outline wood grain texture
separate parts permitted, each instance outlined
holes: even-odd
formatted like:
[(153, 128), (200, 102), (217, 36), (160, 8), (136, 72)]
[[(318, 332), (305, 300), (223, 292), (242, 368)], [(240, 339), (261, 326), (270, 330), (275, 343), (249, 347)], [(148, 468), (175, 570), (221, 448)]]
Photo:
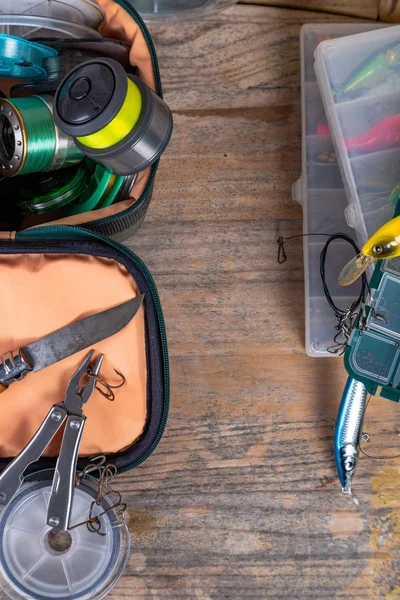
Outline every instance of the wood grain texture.
[[(341, 491), (335, 472), (332, 448), (333, 428), (345, 377), (341, 359), (311, 359), (304, 355), (304, 318), (302, 244), (297, 240), (287, 247), (289, 259), (283, 266), (276, 265), (276, 235), (302, 232), (302, 210), (291, 198), (291, 187), (301, 172), (299, 65), (299, 32), (302, 22), (350, 20), (335, 16), (283, 9), (240, 5), (204, 22), (150, 28), (159, 54), (166, 98), (173, 108), (175, 128), (171, 144), (162, 161), (152, 204), (143, 227), (128, 244), (148, 265), (158, 285), (167, 323), (171, 363), (172, 386), (170, 418), (166, 433), (155, 453), (144, 464), (120, 478), (119, 484), (129, 505), (129, 522), (133, 543), (128, 570), (110, 597), (116, 600), (258, 599), (317, 600), (380, 598), (390, 600), (400, 597), (399, 506), (400, 461), (360, 460), (354, 484), (363, 506), (358, 513)], [(395, 424), (399, 407), (387, 401), (374, 399), (368, 412), (365, 428), (371, 435), (369, 452), (395, 454), (399, 446)]]
[(381, 3), (396, 3), (397, 0), (240, 0), (241, 3), (250, 4), (254, 4), (271, 5), (286, 8), (299, 9), (313, 11), (319, 11), (329, 13), (334, 13), (371, 19), (377, 19)]
[(396, 23), (400, 22), (400, 0), (380, 0), (379, 9), (379, 18), (384, 21)]

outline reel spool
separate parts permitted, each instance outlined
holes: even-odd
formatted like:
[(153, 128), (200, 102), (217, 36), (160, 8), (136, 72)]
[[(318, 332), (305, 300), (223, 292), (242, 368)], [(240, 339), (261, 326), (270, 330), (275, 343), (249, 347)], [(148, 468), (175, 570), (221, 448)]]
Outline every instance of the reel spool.
[[(96, 208), (98, 209), (107, 207), (114, 203), (128, 199), (130, 197), (130, 193), (136, 180), (137, 174), (119, 178), (118, 176), (115, 183), (111, 188), (110, 192), (101, 199)], [(119, 181), (120, 178), (123, 181)]]
[(42, 38), (35, 38), (35, 41), (57, 50), (59, 54), (72, 51), (79, 52), (83, 55), (87, 55), (87, 60), (91, 57), (96, 57), (100, 58), (105, 57), (114, 59), (122, 65), (128, 71), (137, 69), (130, 64), (130, 51), (131, 49), (129, 45), (119, 40), (104, 38), (97, 39), (87, 38), (74, 39), (70, 38), (56, 38), (44, 37)]
[(11, 35), (4, 34), (0, 34), (0, 77), (14, 79), (38, 79), (46, 77), (47, 73), (46, 69), (43, 64), (46, 59), (49, 60), (56, 58), (58, 53), (55, 49), (33, 42), (28, 41)]
[(12, 87), (10, 93), (11, 97), (24, 97), (35, 95), (49, 94), (54, 95), (60, 82), (68, 75), (70, 71), (84, 62), (92, 58), (101, 57), (115, 58), (128, 72), (136, 74), (136, 67), (132, 66), (129, 59), (130, 51), (129, 45), (118, 40), (102, 39), (98, 40), (88, 39), (50, 38), (41, 38), (36, 41), (38, 41), (56, 51), (57, 55), (43, 61), (43, 67), (46, 69), (47, 75), (46, 79), (39, 81), (29, 81), (17, 84)]
[(91, 55), (87, 53), (83, 54), (82, 52), (70, 50), (64, 50), (57, 55), (45, 60), (44, 63), (47, 73), (47, 82), (57, 82), (57, 84), (72, 70), (92, 57)]
[(15, 179), (6, 179), (1, 182), (1, 192), (4, 197), (10, 197), (14, 198), (14, 202), (19, 208), (21, 212), (25, 213), (42, 214), (62, 208), (78, 199), (89, 184), (91, 173), (84, 163), (76, 167), (71, 167), (52, 173), (38, 173), (23, 175)]
[[(0, 8), (0, 32), (31, 40), (42, 37), (51, 37), (90, 38), (101, 39), (100, 33), (89, 27), (78, 23), (73, 20), (67, 21), (61, 19), (51, 18), (27, 14), (13, 14), (12, 9), (10, 13), (5, 15)], [(42, 6), (49, 6), (48, 2), (42, 3)], [(1, 8), (4, 0), (1, 0)]]
[(59, 130), (55, 125), (52, 114), (52, 96), (33, 96), (28, 98), (0, 99), (0, 173), (6, 176), (56, 170), (81, 161), (83, 156), (70, 137)]
[(123, 177), (119, 177), (105, 170), (101, 165), (97, 165), (88, 159), (89, 166), (88, 170), (91, 174), (90, 179), (85, 189), (77, 199), (66, 207), (64, 213), (68, 216), (88, 212), (95, 209), (104, 198), (108, 196), (115, 184), (121, 186), (124, 179)]
[(54, 95), (57, 89), (58, 85), (58, 81), (43, 81), (20, 83), (13, 86), (10, 91), (10, 98), (24, 98), (29, 97), (35, 95)]
[(99, 28), (104, 20), (104, 12), (101, 7), (92, 0), (53, 0), (49, 1), (37, 0), (1, 0), (0, 14), (12, 15), (35, 16), (41, 18), (51, 18), (58, 19), (72, 23), (78, 23), (95, 29)]
[[(122, 514), (115, 507), (116, 495), (106, 488), (99, 504), (94, 507), (92, 515), (98, 516), (104, 536), (99, 535), (82, 525), (65, 532), (56, 532), (46, 524), (47, 504), (51, 494), (51, 471), (35, 474), (35, 482), (25, 482), (18, 493), (0, 515), (0, 586), (7, 595), (14, 600), (89, 600), (94, 599), (99, 600), (109, 593), (121, 576), (128, 560), (130, 548), (130, 535)], [(78, 524), (88, 518), (92, 502), (97, 496), (99, 482), (91, 476), (86, 475), (75, 490), (71, 518), (72, 524)], [(107, 514), (99, 515), (108, 509)]]
[(65, 209), (63, 213), (67, 216), (88, 212), (93, 210), (107, 207), (115, 203), (128, 198), (135, 181), (137, 175), (129, 176), (117, 176), (106, 171), (101, 165), (97, 165), (86, 188), (76, 201), (71, 202)]
[(140, 172), (157, 160), (168, 145), (172, 131), (172, 116), (169, 108), (164, 101), (151, 90), (135, 75), (127, 74), (121, 65), (113, 59), (102, 58), (88, 61), (77, 67), (62, 81), (55, 94), (53, 108), (54, 119), (58, 127), (66, 134), (72, 136), (78, 148), (90, 158), (117, 175), (129, 175)]

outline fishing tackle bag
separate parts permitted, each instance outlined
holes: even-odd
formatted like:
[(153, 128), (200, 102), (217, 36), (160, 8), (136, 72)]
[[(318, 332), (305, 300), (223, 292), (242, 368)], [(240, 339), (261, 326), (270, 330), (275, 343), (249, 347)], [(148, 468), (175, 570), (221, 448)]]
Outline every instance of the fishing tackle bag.
[[(93, 456), (103, 455), (122, 472), (139, 464), (150, 455), (160, 440), (166, 424), (169, 402), (169, 371), (167, 341), (161, 305), (155, 283), (145, 264), (132, 251), (116, 242), (130, 236), (142, 223), (149, 205), (157, 169), (157, 162), (138, 175), (130, 198), (109, 207), (47, 223), (43, 221), (16, 232), (0, 232), (0, 259), (3, 284), (0, 309), (4, 326), (0, 338), (0, 357), (73, 322), (119, 304), (132, 297), (145, 294), (144, 302), (134, 319), (120, 332), (93, 346), (88, 341), (88, 348), (45, 369), (12, 384), (3, 395), (1, 406), (0, 433), (0, 469), (4, 468), (25, 446), (37, 430), (52, 405), (63, 400), (70, 377), (91, 348), (105, 356), (101, 375), (110, 383), (118, 383), (117, 370), (126, 380), (125, 385), (115, 391), (115, 400), (111, 402), (97, 394), (83, 407), (87, 421), (80, 448), (78, 468), (83, 469)], [(100, 30), (103, 36), (128, 42), (131, 46), (130, 58), (140, 78), (161, 97), (162, 91), (157, 59), (153, 43), (143, 20), (126, 0), (96, 0), (105, 12), (105, 20)], [(33, 466), (35, 470), (54, 468), (61, 441), (56, 437), (46, 450), (44, 458)]]

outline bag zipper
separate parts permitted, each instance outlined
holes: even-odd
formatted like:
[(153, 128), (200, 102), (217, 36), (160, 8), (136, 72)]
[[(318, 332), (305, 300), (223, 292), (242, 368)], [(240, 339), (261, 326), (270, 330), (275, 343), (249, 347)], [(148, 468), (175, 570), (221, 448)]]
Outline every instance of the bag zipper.
[[(19, 242), (39, 240), (50, 241), (56, 238), (68, 241), (70, 239), (76, 241), (83, 240), (87, 241), (91, 239), (95, 241), (99, 241), (114, 248), (118, 252), (123, 254), (135, 264), (143, 275), (150, 289), (152, 298), (156, 311), (160, 333), (164, 379), (164, 399), (162, 415), (157, 433), (151, 445), (144, 454), (124, 467), (118, 469), (119, 473), (127, 471), (139, 465), (151, 455), (157, 446), (164, 432), (168, 417), (170, 398), (170, 380), (168, 350), (165, 324), (158, 292), (153, 278), (147, 267), (139, 257), (127, 248), (101, 235), (76, 226), (63, 226), (48, 226), (29, 229), (17, 233), (15, 241)], [(11, 242), (4, 242), (8, 245)]]
[[(154, 44), (146, 25), (136, 9), (129, 4), (127, 0), (114, 0), (129, 13), (139, 26), (142, 33), (146, 41), (151, 53), (156, 82), (156, 90), (158, 95), (163, 98), (162, 86), (158, 60)], [(112, 221), (122, 218), (132, 213), (132, 208), (137, 209), (143, 205), (151, 192), (156, 174), (158, 169), (159, 159), (152, 167), (152, 171), (148, 182), (143, 192), (140, 197), (133, 206), (129, 207), (112, 217), (111, 216)], [(87, 222), (84, 227), (96, 228), (103, 225), (109, 224), (110, 222), (110, 217), (103, 217), (103, 218)]]

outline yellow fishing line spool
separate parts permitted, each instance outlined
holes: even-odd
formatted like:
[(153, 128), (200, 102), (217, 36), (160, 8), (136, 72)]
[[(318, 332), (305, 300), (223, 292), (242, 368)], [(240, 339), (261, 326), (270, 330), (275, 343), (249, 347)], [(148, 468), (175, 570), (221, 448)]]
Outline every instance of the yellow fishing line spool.
[(78, 148), (90, 158), (117, 175), (129, 175), (139, 172), (155, 162), (166, 148), (172, 132), (172, 114), (167, 104), (137, 77), (126, 73), (124, 69), (116, 60), (106, 58), (88, 60), (74, 69), (64, 79), (57, 90), (54, 100), (54, 118), (57, 125), (65, 134), (72, 136)]
[(117, 144), (125, 138), (137, 123), (139, 119), (142, 107), (142, 99), (140, 91), (137, 85), (129, 79), (127, 79), (127, 93), (123, 104), (120, 110), (113, 120), (101, 130), (92, 134), (87, 136), (77, 137), (77, 140), (82, 144), (90, 148), (97, 149), (101, 149), (108, 148), (113, 145)]

